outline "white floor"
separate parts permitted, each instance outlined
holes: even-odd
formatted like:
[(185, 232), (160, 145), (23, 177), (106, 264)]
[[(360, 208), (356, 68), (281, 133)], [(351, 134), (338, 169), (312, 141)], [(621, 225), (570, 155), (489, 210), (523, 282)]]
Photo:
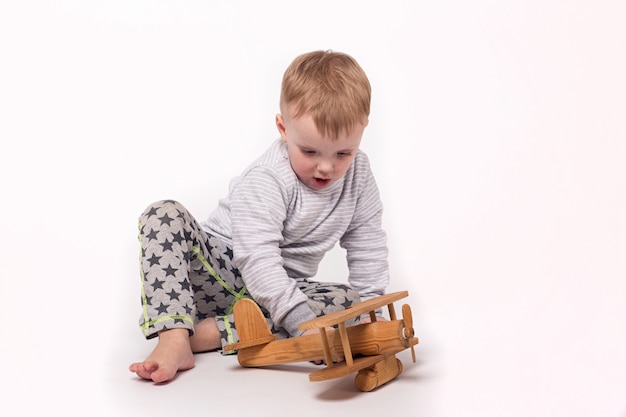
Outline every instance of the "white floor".
[[(497, 302), (490, 306), (476, 306), (475, 312), (450, 310), (447, 317), (438, 316), (423, 307), (421, 296), (415, 295), (408, 300), (414, 307), (415, 327), (421, 342), (416, 348), (417, 362), (413, 364), (408, 350), (399, 355), (405, 370), (396, 380), (371, 393), (358, 392), (351, 376), (332, 381), (312, 383), (308, 381), (308, 373), (320, 368), (307, 362), (262, 369), (246, 369), (239, 366), (234, 356), (224, 357), (217, 353), (198, 354), (196, 368), (183, 373), (171, 383), (159, 386), (138, 379), (124, 369), (129, 362), (147, 355), (153, 343), (143, 341), (134, 329), (127, 328), (127, 334), (118, 333), (103, 358), (105, 369), (101, 380), (74, 379), (69, 385), (74, 387), (84, 385), (100, 390), (95, 393), (88, 389), (88, 395), (101, 402), (105, 415), (146, 415), (165, 416), (188, 412), (218, 415), (291, 416), (295, 407), (302, 416), (334, 415), (338, 413), (357, 413), (361, 416), (377, 416), (384, 414), (436, 417), (441, 416), (557, 416), (570, 417), (607, 416), (624, 417), (626, 413), (625, 332), (617, 324), (624, 321), (612, 315), (624, 313), (623, 305), (610, 305), (613, 296), (607, 295), (604, 306), (596, 305), (594, 309), (581, 309), (578, 303), (568, 304), (558, 303), (558, 309), (539, 312), (517, 312)], [(478, 293), (465, 293), (470, 298), (479, 298)], [(502, 293), (492, 292), (491, 298), (502, 297)], [(91, 407), (95, 404), (90, 401), (83, 405)]]
[[(157, 385), (140, 380), (126, 370), (130, 362), (143, 358), (151, 351), (154, 341), (144, 341), (136, 325), (138, 307), (133, 290), (138, 285), (129, 261), (127, 267), (110, 271), (112, 276), (125, 277), (129, 282), (109, 287), (115, 293), (96, 298), (98, 305), (82, 304), (110, 314), (110, 327), (99, 329), (95, 322), (93, 332), (66, 337), (50, 336), (62, 345), (46, 349), (44, 338), (38, 350), (42, 356), (38, 364), (28, 363), (9, 374), (22, 376), (23, 390), (7, 398), (9, 403), (19, 398), (23, 410), (66, 410), (86, 415), (119, 416), (166, 416), (193, 413), (266, 416), (291, 416), (296, 408), (301, 416), (333, 415), (340, 412), (372, 417), (387, 413), (432, 417), (500, 416), (523, 417), (533, 416), (572, 417), (603, 416), (624, 417), (626, 413), (626, 336), (624, 330), (624, 282), (604, 281), (613, 291), (589, 283), (586, 290), (552, 291), (535, 282), (528, 288), (510, 288), (513, 284), (462, 290), (452, 288), (438, 289), (431, 284), (420, 285), (404, 283), (411, 294), (406, 301), (413, 306), (414, 325), (421, 343), (416, 348), (417, 363), (413, 364), (407, 350), (399, 355), (405, 371), (395, 380), (373, 392), (363, 393), (355, 388), (352, 376), (325, 382), (308, 382), (308, 373), (320, 368), (307, 362), (262, 369), (246, 369), (239, 366), (234, 356), (223, 357), (218, 353), (198, 354), (196, 368), (182, 373), (171, 384)], [(332, 252), (322, 271), (341, 270), (338, 260), (342, 253)], [(106, 274), (97, 274), (99, 280), (106, 279)], [(27, 356), (35, 359), (35, 350)], [(89, 319), (79, 321), (88, 326)], [(390, 290), (401, 289), (395, 284)]]
[[(297, 408), (297, 415), (316, 416), (325, 413), (331, 415), (338, 412), (352, 410), (362, 415), (376, 415), (385, 410), (392, 411), (411, 410), (418, 415), (436, 415), (433, 400), (435, 381), (419, 372), (427, 370), (423, 364), (408, 366), (411, 356), (399, 355), (406, 367), (401, 377), (381, 390), (365, 393), (358, 391), (351, 376), (327, 382), (310, 383), (307, 374), (320, 368), (308, 363), (301, 363), (272, 367), (268, 369), (246, 369), (239, 366), (235, 357), (222, 357), (217, 353), (198, 354), (198, 362), (195, 369), (181, 374), (175, 381), (167, 385), (157, 387), (117, 371), (112, 378), (109, 397), (115, 405), (111, 410), (123, 415), (145, 411), (146, 404), (137, 398), (153, 398), (153, 405), (158, 411), (155, 415), (170, 415), (188, 412), (205, 412), (209, 415), (229, 414), (233, 415), (276, 416), (291, 416)], [(177, 398), (188, 399), (181, 402)]]
[[(0, 3), (0, 289), (0, 406), (4, 415), (153, 416), (320, 416), (324, 415), (462, 417), (626, 417), (626, 77), (626, 3), (616, 0), (577, 2), (553, 0), (386, 2), (320, 0), (305, 10), (288, 1), (122, 0), (31, 0)], [(197, 356), (197, 366), (164, 386), (139, 380), (126, 369), (131, 362), (145, 358), (153, 346), (138, 332), (139, 288), (136, 218), (149, 203), (162, 198), (178, 199), (201, 220), (225, 193), (229, 182), (276, 137), (274, 121), (282, 72), (296, 54), (315, 49), (333, 49), (353, 54), (368, 73), (373, 88), (372, 115), (361, 146), (370, 157), (385, 206), (392, 280), (389, 291), (408, 290), (418, 338), (416, 365), (403, 351), (404, 374), (388, 385), (372, 393), (356, 392), (352, 378), (310, 384), (306, 373), (318, 368), (306, 363), (267, 369), (241, 369), (234, 358), (212, 353)], [(323, 265), (317, 278), (335, 281), (347, 277), (341, 251), (333, 251)]]

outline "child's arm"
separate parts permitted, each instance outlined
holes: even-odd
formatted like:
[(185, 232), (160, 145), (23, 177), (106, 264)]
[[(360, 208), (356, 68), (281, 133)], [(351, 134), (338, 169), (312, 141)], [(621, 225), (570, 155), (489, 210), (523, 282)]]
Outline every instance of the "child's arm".
[(315, 314), (307, 304), (307, 297), (298, 288), (294, 279), (290, 278), (284, 268), (280, 245), (283, 239), (282, 233), (289, 199), (284, 182), (274, 171), (260, 167), (249, 172), (236, 186), (231, 195), (231, 216), (234, 257), (250, 295), (269, 312), (274, 323), (284, 328), (292, 335), (298, 335), (302, 332), (297, 329), (298, 323), (315, 318)]
[(387, 236), (382, 227), (382, 217), (383, 209), (375, 179), (370, 172), (370, 177), (360, 195), (352, 222), (347, 231), (341, 239), (340, 244), (347, 252), (347, 260), (349, 271), (349, 282), (358, 293), (363, 301), (379, 295), (384, 294), (389, 282), (389, 274)]

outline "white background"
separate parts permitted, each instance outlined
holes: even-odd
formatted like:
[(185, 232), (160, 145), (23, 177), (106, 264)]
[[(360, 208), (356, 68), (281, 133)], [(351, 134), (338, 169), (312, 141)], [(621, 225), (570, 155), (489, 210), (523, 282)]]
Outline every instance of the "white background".
[[(626, 416), (626, 8), (621, 1), (492, 0), (388, 1), (259, 1), (175, 0), (43, 1), (4, 1), (0, 7), (0, 122), (1, 154), (0, 257), (2, 337), (0, 343), (2, 408), (17, 416), (61, 412), (67, 415), (295, 415), (409, 415), (435, 417), (494, 416)], [(137, 325), (140, 310), (136, 220), (141, 211), (153, 201), (169, 197), (181, 201), (202, 220), (227, 190), (228, 181), (277, 137), (274, 123), (282, 72), (297, 54), (318, 49), (332, 49), (352, 54), (368, 73), (373, 89), (372, 114), (362, 145), (372, 162), (385, 205), (392, 277), (391, 291), (409, 289), (419, 343), (415, 366), (403, 352), (405, 371), (399, 379), (375, 393), (355, 393), (351, 378), (323, 383), (308, 383), (309, 363), (268, 370), (245, 370), (216, 353), (199, 355), (196, 367), (163, 387), (140, 381), (126, 370), (129, 363), (144, 358), (154, 345), (143, 340)], [(338, 249), (322, 264), (319, 280), (345, 280), (345, 265)]]

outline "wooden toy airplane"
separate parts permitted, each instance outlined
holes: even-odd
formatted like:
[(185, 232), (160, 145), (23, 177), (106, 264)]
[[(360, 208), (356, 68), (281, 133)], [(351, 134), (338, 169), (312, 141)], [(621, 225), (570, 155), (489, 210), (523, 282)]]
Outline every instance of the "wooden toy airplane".
[[(345, 310), (325, 315), (300, 324), (299, 330), (319, 329), (319, 333), (277, 340), (277, 335), (272, 334), (258, 305), (252, 299), (241, 299), (234, 306), (235, 323), (240, 342), (225, 346), (225, 350), (238, 350), (238, 362), (245, 367), (258, 367), (305, 361), (325, 361), (326, 367), (309, 375), (310, 381), (322, 381), (340, 377), (356, 372), (355, 385), (362, 391), (368, 392), (396, 378), (402, 371), (402, 362), (394, 355), (408, 348), (411, 349), (413, 362), (415, 362), (414, 345), (418, 344), (418, 338), (414, 336), (411, 311), (409, 304), (402, 305), (402, 319), (397, 319), (393, 303), (408, 296), (407, 290), (384, 295), (356, 304)], [(345, 322), (351, 319), (369, 313), (371, 322), (346, 327)], [(390, 320), (378, 320), (374, 311), (386, 305), (389, 312)]]

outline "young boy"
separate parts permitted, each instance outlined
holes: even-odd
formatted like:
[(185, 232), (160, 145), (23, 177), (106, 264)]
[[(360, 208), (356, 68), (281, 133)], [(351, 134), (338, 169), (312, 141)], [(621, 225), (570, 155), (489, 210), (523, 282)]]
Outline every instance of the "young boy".
[[(130, 365), (130, 371), (143, 378), (159, 382), (171, 380), (177, 372), (194, 367), (193, 353), (214, 350), (238, 340), (231, 312), (235, 302), (243, 297), (253, 298), (261, 307), (273, 331), (281, 337), (299, 336), (298, 324), (321, 315), (344, 309), (357, 302), (383, 294), (388, 284), (388, 272), (386, 236), (381, 226), (382, 208), (377, 187), (366, 156), (359, 148), (364, 129), (368, 123), (371, 90), (368, 79), (356, 61), (344, 53), (317, 51), (298, 56), (284, 73), (280, 102), (276, 123), (280, 136), (262, 156), (231, 182), (229, 192), (208, 219), (199, 224), (178, 201), (160, 201), (148, 207), (139, 220), (141, 252), (142, 297), (143, 313), (140, 319), (140, 327), (148, 339), (158, 336), (158, 343), (147, 359)], [(346, 250), (350, 285), (312, 281), (323, 256), (338, 242)]]

